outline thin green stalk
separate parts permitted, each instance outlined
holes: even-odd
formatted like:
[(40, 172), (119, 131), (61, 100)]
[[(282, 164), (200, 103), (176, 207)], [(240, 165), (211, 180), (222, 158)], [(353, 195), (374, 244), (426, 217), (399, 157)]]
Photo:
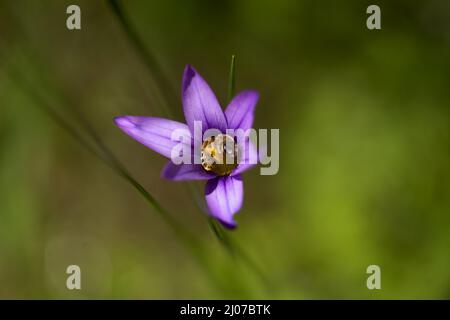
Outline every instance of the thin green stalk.
[(235, 83), (236, 85), (235, 78), (235, 72), (236, 66), (235, 68), (236, 55), (233, 54), (231, 58), (230, 69), (229, 73), (228, 90), (228, 103), (232, 100), (235, 94)]

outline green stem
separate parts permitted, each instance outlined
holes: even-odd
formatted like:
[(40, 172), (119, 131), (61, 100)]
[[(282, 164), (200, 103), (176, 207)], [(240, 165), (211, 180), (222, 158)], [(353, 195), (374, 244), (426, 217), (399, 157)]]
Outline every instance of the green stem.
[(229, 73), (228, 90), (228, 103), (232, 100), (235, 94), (235, 65), (236, 55), (233, 54), (231, 58), (230, 69)]

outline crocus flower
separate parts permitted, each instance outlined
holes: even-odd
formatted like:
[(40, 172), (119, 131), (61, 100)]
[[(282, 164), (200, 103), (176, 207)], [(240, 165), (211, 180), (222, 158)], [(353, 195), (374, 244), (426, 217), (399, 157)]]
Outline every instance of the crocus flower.
[[(233, 215), (239, 211), (243, 202), (243, 183), (241, 174), (255, 165), (257, 157), (257, 150), (248, 137), (239, 140), (227, 134), (231, 129), (235, 130), (240, 129), (245, 131), (252, 128), (254, 117), (254, 111), (258, 98), (258, 93), (250, 90), (244, 91), (235, 96), (223, 112), (215, 95), (207, 83), (196, 71), (193, 67), (187, 65), (184, 72), (182, 83), (182, 102), (186, 124), (171, 120), (153, 117), (123, 116), (115, 118), (115, 122), (118, 127), (134, 139), (153, 150), (170, 159), (162, 171), (162, 177), (173, 181), (194, 180), (207, 180), (205, 188), (205, 196), (210, 215), (229, 228), (237, 227)], [(175, 164), (173, 160), (173, 150), (181, 143), (188, 144), (188, 148), (193, 150), (198, 146), (201, 150), (201, 162)], [(201, 123), (202, 142), (195, 139), (195, 125)], [(176, 130), (180, 132), (187, 132), (190, 137), (186, 139), (176, 138), (173, 134)], [(209, 129), (215, 129), (217, 134), (204, 138), (203, 134)], [(227, 153), (233, 161), (217, 161)], [(227, 147), (230, 140), (237, 143), (231, 149)]]

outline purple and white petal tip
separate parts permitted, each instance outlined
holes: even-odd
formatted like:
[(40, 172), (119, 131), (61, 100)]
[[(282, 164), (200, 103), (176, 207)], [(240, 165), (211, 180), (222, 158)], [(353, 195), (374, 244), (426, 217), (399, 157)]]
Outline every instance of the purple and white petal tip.
[(233, 217), (241, 208), (243, 201), (243, 182), (241, 176), (237, 175), (238, 176), (230, 176), (218, 177), (208, 181), (205, 187), (205, 194), (207, 205), (211, 215), (218, 220), (225, 226), (229, 228), (235, 228), (237, 225)]
[[(186, 124), (175, 121), (162, 118), (152, 117), (130, 116), (123, 116), (114, 118), (116, 125), (123, 131), (135, 140), (166, 157), (167, 158), (171, 158), (172, 149), (182, 142), (191, 145), (190, 132)], [(175, 140), (172, 136), (176, 129), (179, 134), (176, 135)]]
[(182, 89), (182, 99), (184, 114), (188, 125), (192, 132), (194, 132), (194, 122), (196, 121), (201, 122), (203, 131), (213, 128), (224, 132), (227, 127), (227, 123), (226, 118), (214, 93), (208, 84), (192, 66), (187, 65), (183, 74)]
[(227, 120), (229, 130), (230, 129), (240, 129), (247, 130), (252, 128), (254, 119), (254, 110), (258, 101), (259, 97), (259, 92), (252, 90), (245, 90), (236, 95), (229, 104), (225, 111), (225, 115)]

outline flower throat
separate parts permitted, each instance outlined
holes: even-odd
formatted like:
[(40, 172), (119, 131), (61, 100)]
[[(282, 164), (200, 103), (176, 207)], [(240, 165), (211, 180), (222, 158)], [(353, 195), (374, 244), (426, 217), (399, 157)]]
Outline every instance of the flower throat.
[(201, 152), (201, 163), (203, 168), (220, 176), (228, 175), (237, 167), (238, 147), (234, 140), (230, 135), (219, 134), (216, 136), (211, 136), (203, 141)]

